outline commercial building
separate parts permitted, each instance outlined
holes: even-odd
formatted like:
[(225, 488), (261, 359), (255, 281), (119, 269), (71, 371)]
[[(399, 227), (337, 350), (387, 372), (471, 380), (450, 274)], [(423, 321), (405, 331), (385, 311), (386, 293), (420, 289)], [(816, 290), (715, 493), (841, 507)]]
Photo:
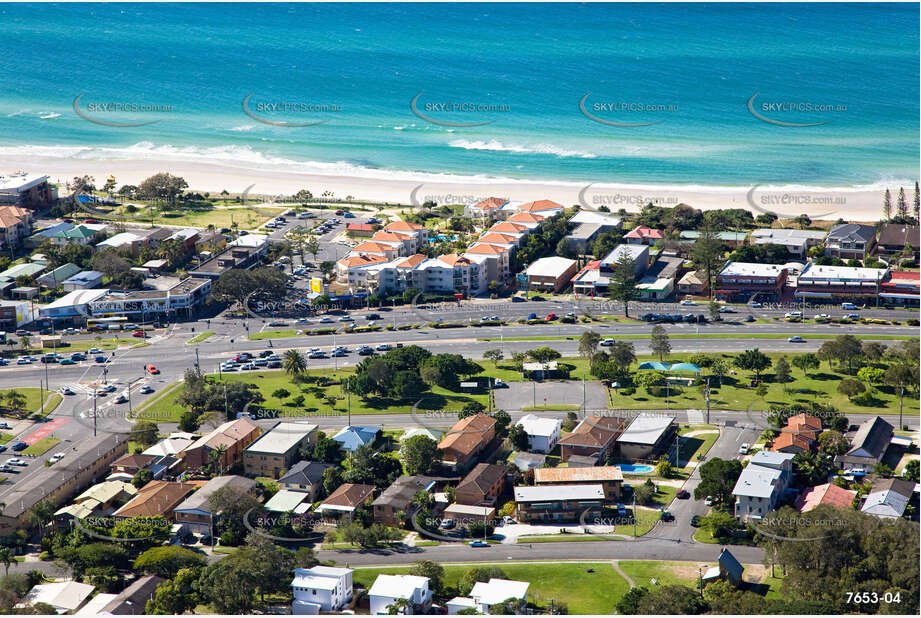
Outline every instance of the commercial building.
[(321, 612), (337, 612), (344, 609), (353, 596), (353, 569), (318, 565), (311, 568), (294, 568), (294, 578), (291, 583), (293, 596), (292, 615), (315, 615)]
[(0, 249), (7, 253), (22, 246), (32, 232), (32, 211), (18, 206), (0, 206)]
[(862, 260), (870, 255), (875, 246), (876, 238), (876, 231), (873, 226), (860, 224), (847, 223), (834, 226), (829, 232), (825, 241), (825, 255), (846, 260), (851, 259)]
[(556, 293), (561, 291), (568, 286), (570, 281), (577, 271), (577, 261), (557, 256), (552, 256), (538, 259), (528, 266), (525, 272), (527, 276), (527, 287), (529, 291)]
[(311, 446), (316, 443), (318, 429), (318, 425), (304, 422), (279, 422), (274, 427), (247, 446), (243, 453), (244, 468), (247, 475), (254, 476), (265, 476), (277, 479), (289, 468), (299, 456), (300, 450)]
[(684, 262), (682, 258), (660, 254), (636, 285), (640, 300), (665, 300), (672, 296), (675, 290), (675, 283), (676, 277)]
[(809, 263), (797, 278), (795, 297), (860, 300), (875, 299), (880, 290), (880, 285), (887, 277), (888, 269), (877, 269), (841, 266), (825, 266)]
[(175, 523), (182, 525), (187, 532), (202, 535), (213, 535), (222, 512), (213, 508), (210, 502), (212, 496), (220, 490), (230, 487), (242, 492), (253, 492), (257, 485), (256, 481), (238, 475), (216, 476), (174, 508)]
[(911, 306), (918, 306), (921, 295), (921, 274), (917, 271), (895, 271), (891, 270), (880, 285), (879, 298), (888, 305)]
[(38, 314), (41, 318), (50, 319), (61, 325), (68, 323), (81, 325), (85, 323), (86, 318), (91, 315), (91, 304), (107, 295), (109, 289), (89, 289), (73, 291), (46, 305), (37, 308)]
[(601, 515), (605, 499), (604, 489), (601, 484), (588, 484), (584, 485), (576, 485), (517, 486), (514, 490), (517, 518), (519, 522), (536, 523), (554, 523), (568, 521), (591, 521)]
[(717, 275), (716, 280), (714, 294), (718, 297), (731, 300), (738, 295), (749, 295), (753, 293), (770, 293), (779, 296), (786, 281), (787, 275), (787, 270), (783, 265), (770, 264), (737, 262), (729, 261)]
[(33, 311), (31, 302), (25, 301), (14, 301), (0, 300), (0, 330), (9, 331), (14, 331), (19, 328), (34, 321)]
[(677, 432), (676, 416), (650, 413), (641, 413), (631, 421), (629, 425), (617, 439), (617, 446), (621, 456), (628, 459), (654, 459), (665, 450)]
[(111, 290), (104, 296), (89, 303), (90, 314), (94, 317), (127, 316), (145, 321), (162, 317), (169, 319), (176, 315), (187, 317), (192, 316), (196, 308), (204, 304), (211, 291), (212, 280), (208, 278), (186, 278), (167, 290), (115, 291)]
[(259, 264), (266, 253), (268, 248), (268, 243), (263, 244), (259, 243), (254, 246), (231, 244), (214, 256), (188, 272), (191, 277), (217, 279), (224, 273), (232, 269), (250, 269)]

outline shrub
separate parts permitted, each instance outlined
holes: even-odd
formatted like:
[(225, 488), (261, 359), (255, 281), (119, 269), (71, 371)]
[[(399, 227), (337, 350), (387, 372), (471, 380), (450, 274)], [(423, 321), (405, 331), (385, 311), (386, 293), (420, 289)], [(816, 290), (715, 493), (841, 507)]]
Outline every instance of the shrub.
[(620, 389), (620, 394), (624, 395), (625, 396), (631, 396), (635, 394), (636, 390), (635, 388), (631, 387), (628, 387)]
[(908, 319), (906, 323), (907, 323), (908, 326), (912, 326), (916, 327), (920, 325), (921, 325), (921, 321), (917, 319)]
[(871, 406), (876, 404), (876, 399), (872, 391), (867, 390), (849, 399), (851, 402), (857, 405), (864, 406)]

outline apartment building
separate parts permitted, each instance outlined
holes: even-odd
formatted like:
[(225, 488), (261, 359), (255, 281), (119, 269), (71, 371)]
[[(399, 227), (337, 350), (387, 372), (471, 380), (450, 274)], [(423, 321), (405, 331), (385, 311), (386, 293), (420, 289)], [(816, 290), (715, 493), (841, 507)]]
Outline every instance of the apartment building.
[(518, 521), (528, 523), (549, 523), (583, 521), (590, 522), (601, 515), (606, 498), (602, 484), (570, 485), (517, 486), (514, 490), (517, 517)]
[(244, 470), (248, 476), (264, 476), (278, 479), (299, 457), (301, 449), (309, 448), (316, 443), (318, 432), (318, 425), (304, 422), (280, 422), (247, 446), (243, 453)]

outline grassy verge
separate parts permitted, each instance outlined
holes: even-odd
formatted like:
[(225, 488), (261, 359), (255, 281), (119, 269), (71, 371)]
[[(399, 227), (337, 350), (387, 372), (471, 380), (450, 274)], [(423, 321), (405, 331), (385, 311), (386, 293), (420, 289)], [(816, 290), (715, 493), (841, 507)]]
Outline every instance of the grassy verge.
[(15, 437), (13, 434), (5, 433), (0, 433), (0, 444), (5, 444), (11, 440)]
[(252, 341), (261, 340), (286, 338), (290, 338), (299, 336), (298, 331), (291, 329), (283, 329), (279, 330), (268, 330), (257, 333), (250, 334), (247, 338)]
[(135, 410), (135, 417), (139, 420), (152, 420), (156, 422), (161, 422), (168, 419), (178, 421), (182, 413), (186, 408), (178, 403), (177, 399), (183, 386), (183, 382), (179, 381), (168, 386)]
[(39, 440), (24, 450), (22, 454), (34, 456), (40, 456), (60, 443), (61, 443), (61, 440), (56, 438), (47, 437)]
[[(629, 589), (627, 582), (607, 563), (512, 564), (496, 563), (509, 579), (531, 582), (528, 592), (529, 603), (541, 608), (549, 608), (551, 601), (565, 604), (570, 614), (610, 614), (617, 602)], [(355, 584), (369, 589), (378, 574), (397, 574), (409, 572), (409, 567), (369, 568), (358, 567), (353, 574)], [(445, 587), (456, 589), (464, 574), (472, 567), (461, 565), (443, 565), (445, 570)]]
[[(50, 397), (47, 397), (44, 407), (44, 413), (46, 417), (52, 413), (61, 404), (63, 400), (63, 396), (59, 393), (51, 393)], [(40, 413), (41, 408), (37, 409)]]
[(214, 331), (207, 331), (201, 333), (190, 339), (185, 343), (192, 344), (199, 343), (203, 341), (216, 334)]
[[(730, 333), (706, 333), (698, 335), (689, 333), (668, 333), (669, 339), (739, 339), (741, 335)], [(578, 340), (579, 336), (562, 336), (544, 335), (546, 336), (517, 336), (500, 338), (504, 341), (533, 341), (556, 340)], [(858, 334), (854, 336), (860, 340), (910, 340), (916, 338), (908, 335), (876, 335)], [(746, 333), (743, 338), (748, 339), (787, 340), (790, 335), (781, 333)], [(651, 338), (651, 334), (617, 334), (615, 339), (635, 339), (642, 340)], [(814, 339), (823, 340), (835, 339), (839, 334), (805, 334), (804, 340)], [(476, 339), (480, 341), (501, 341), (499, 337), (485, 337)]]
[[(43, 392), (47, 398), (49, 393), (39, 388), (29, 387), (21, 387), (23, 388), (6, 389), (0, 390), (0, 400), (6, 405), (6, 396), (11, 391), (15, 391), (25, 398), (22, 409), (32, 413), (40, 411), (41, 407), (41, 396)], [(49, 411), (46, 405), (46, 413)]]

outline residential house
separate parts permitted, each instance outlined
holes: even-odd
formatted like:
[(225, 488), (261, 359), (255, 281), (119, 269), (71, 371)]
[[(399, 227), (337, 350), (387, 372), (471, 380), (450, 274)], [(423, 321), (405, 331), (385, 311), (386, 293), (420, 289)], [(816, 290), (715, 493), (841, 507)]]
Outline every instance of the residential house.
[(210, 502), (211, 497), (220, 490), (230, 487), (243, 492), (253, 492), (257, 485), (256, 481), (245, 477), (234, 475), (214, 477), (174, 508), (175, 522), (183, 526), (190, 533), (202, 535), (214, 535), (215, 525), (219, 521), (222, 511), (213, 509)]
[(134, 498), (113, 513), (113, 517), (117, 519), (164, 517), (168, 521), (173, 521), (173, 510), (182, 503), (188, 495), (197, 489), (198, 485), (190, 483), (153, 480), (142, 487)]
[[(713, 233), (716, 239), (720, 244), (730, 248), (735, 248), (744, 244), (748, 236), (747, 232), (722, 231)], [(701, 231), (685, 230), (680, 232), (679, 236), (679, 240), (686, 248), (694, 243), (701, 235)], [(825, 238), (823, 233), (822, 238)]]
[(306, 493), (308, 498), (312, 501), (316, 499), (322, 487), (323, 476), (326, 470), (334, 466), (330, 464), (312, 461), (298, 461), (285, 474), (278, 479), (278, 484), (282, 489)]
[(725, 581), (737, 588), (742, 587), (744, 568), (729, 550), (726, 547), (722, 548), (718, 558), (717, 565), (706, 570), (700, 579), (703, 587), (715, 581), (720, 580)]
[(395, 234), (412, 239), (411, 245), (409, 250), (409, 254), (418, 252), (425, 244), (428, 238), (428, 233), (426, 228), (422, 225), (404, 221), (394, 221), (384, 226), (383, 230)]
[(460, 504), (479, 506), (496, 506), (499, 496), (504, 492), (508, 474), (507, 466), (483, 463), (479, 463), (462, 479), (455, 489), (455, 501)]
[(524, 451), (520, 451), (514, 455), (513, 462), (517, 469), (523, 472), (542, 467), (546, 462), (547, 456), (542, 453), (535, 453)]
[(732, 492), (736, 499), (735, 506), (735, 516), (742, 520), (761, 520), (765, 515), (773, 510), (792, 480), (792, 462), (794, 455), (786, 453), (776, 453), (768, 451), (759, 451), (752, 458), (739, 477)]
[(558, 443), (561, 448), (560, 454), (562, 461), (567, 462), (572, 455), (580, 455), (593, 457), (596, 462), (603, 461), (614, 448), (617, 437), (621, 435), (626, 425), (626, 419), (610, 416), (591, 415), (585, 418), (577, 425), (573, 431), (559, 439)]
[(37, 584), (27, 593), (22, 602), (16, 605), (17, 609), (36, 605), (40, 603), (52, 606), (58, 614), (73, 612), (82, 606), (96, 588), (91, 585), (70, 580)]
[(138, 491), (131, 483), (120, 481), (105, 481), (93, 485), (74, 499), (72, 504), (65, 506), (55, 512), (55, 519), (59, 521), (76, 519), (82, 520), (90, 516), (107, 516), (136, 495)]
[(669, 298), (674, 294), (676, 277), (685, 260), (676, 256), (660, 254), (635, 285), (638, 292), (638, 299), (643, 300), (664, 300)]
[(462, 470), (469, 467), (480, 453), (495, 437), (495, 431), (496, 419), (480, 413), (461, 419), (447, 432), (438, 445), (443, 455), (443, 463), (455, 470)]
[(387, 615), (392, 606), (399, 603), (402, 607), (396, 613), (407, 615), (425, 614), (431, 609), (432, 599), (432, 591), (429, 587), (429, 578), (420, 576), (406, 575), (396, 575), (380, 574), (368, 591), (371, 615)]
[(338, 488), (327, 497), (315, 510), (318, 514), (327, 512), (336, 513), (350, 513), (360, 506), (371, 502), (375, 488), (373, 485), (345, 483)]
[(61, 287), (67, 291), (73, 291), (99, 288), (102, 284), (104, 275), (101, 271), (90, 270), (88, 271), (82, 271), (75, 275), (67, 279), (61, 283)]
[(399, 442), (403, 442), (415, 436), (422, 435), (432, 440), (437, 443), (440, 440), (444, 433), (444, 431), (421, 427), (414, 427), (408, 429), (398, 438)]
[(822, 428), (821, 420), (817, 417), (801, 413), (788, 418), (785, 426), (771, 444), (770, 451), (796, 454), (800, 452), (813, 450)]
[(0, 249), (7, 253), (22, 246), (27, 238), (31, 235), (33, 220), (31, 211), (25, 208), (17, 206), (0, 206)]
[(383, 255), (363, 254), (343, 258), (336, 262), (336, 279), (340, 284), (347, 285), (353, 290), (360, 290), (368, 288), (369, 268), (375, 265), (382, 264), (388, 261)]
[(732, 299), (737, 296), (755, 293), (766, 293), (773, 294), (779, 297), (787, 278), (787, 268), (783, 265), (755, 263), (734, 262), (730, 260), (716, 276), (714, 295), (721, 298)]
[(379, 427), (369, 426), (347, 426), (334, 435), (331, 439), (339, 442), (346, 451), (353, 452), (362, 446), (373, 444), (382, 431)]
[(647, 245), (629, 244), (623, 244), (617, 246), (600, 261), (600, 270), (604, 273), (614, 273), (618, 262), (625, 256), (632, 260), (634, 267), (634, 273), (637, 278), (641, 277), (645, 272), (648, 267), (649, 257), (649, 249)]
[(392, 243), (384, 243), (371, 240), (367, 240), (355, 246), (348, 254), (348, 256), (370, 255), (383, 257), (385, 260), (390, 261), (398, 257), (400, 254), (399, 248)]
[(605, 501), (613, 502), (621, 497), (624, 478), (621, 468), (617, 466), (595, 466), (593, 467), (563, 467), (539, 468), (534, 470), (534, 486), (561, 486), (584, 485), (599, 485), (603, 488)]
[(874, 483), (861, 508), (861, 512), (881, 518), (890, 519), (900, 518), (904, 515), (906, 508), (914, 493), (915, 483), (903, 479), (891, 478), (889, 479), (881, 479)]
[(528, 436), (529, 442), (528, 450), (533, 452), (548, 453), (552, 451), (561, 436), (561, 420), (557, 418), (541, 417), (534, 414), (527, 414), (519, 420), (516, 424), (522, 428)]
[(400, 526), (404, 523), (403, 519), (405, 515), (410, 512), (413, 499), (419, 491), (431, 492), (436, 483), (435, 479), (423, 476), (401, 476), (382, 492), (371, 504), (375, 522), (396, 526)]
[(539, 258), (527, 267), (525, 273), (527, 277), (527, 289), (534, 292), (541, 292), (558, 293), (568, 286), (570, 281), (577, 271), (577, 261), (557, 256)]
[(66, 263), (36, 278), (36, 282), (40, 284), (42, 288), (51, 289), (55, 289), (60, 286), (65, 281), (83, 271), (80, 267), (72, 263)]
[[(509, 580), (497, 578), (491, 578), (488, 582), (477, 581), (474, 585), (468, 597), (474, 601), (473, 608), (480, 613), (488, 615), (490, 606), (501, 604), (508, 601), (516, 606), (515, 613), (522, 613), (527, 604), (527, 593), (530, 582)], [(456, 606), (462, 597), (458, 597), (448, 602), (449, 608), (452, 604)]]
[(879, 416), (875, 416), (863, 422), (854, 436), (851, 440), (851, 448), (845, 453), (836, 457), (836, 463), (847, 471), (860, 471), (867, 472), (871, 471), (874, 465), (882, 460), (894, 434), (894, 427)]
[(318, 425), (304, 422), (279, 422), (246, 447), (243, 453), (244, 468), (247, 475), (254, 476), (267, 476), (277, 480), (294, 462), (302, 449), (309, 448), (317, 442)]
[(141, 470), (145, 469), (151, 464), (155, 462), (157, 458), (153, 456), (134, 453), (127, 453), (110, 464), (111, 473), (121, 473), (133, 476)]
[(563, 212), (564, 208), (562, 205), (551, 200), (539, 200), (535, 201), (522, 203), (508, 203), (502, 208), (511, 212), (538, 214), (546, 218), (554, 216)]
[(510, 201), (504, 198), (490, 197), (475, 203), (467, 204), (464, 209), (464, 218), (485, 219), (497, 218), (497, 213)]
[(568, 521), (591, 521), (600, 516), (605, 500), (604, 488), (599, 484), (587, 484), (585, 485), (567, 485), (521, 486), (515, 487), (514, 492), (516, 506), (517, 520), (523, 523), (554, 523)]
[(792, 257), (803, 260), (807, 257), (809, 249), (822, 244), (826, 237), (827, 233), (823, 231), (790, 229), (786, 228), (765, 228), (753, 230), (750, 236), (752, 245), (765, 245), (770, 244), (784, 246)]
[(597, 225), (601, 226), (601, 231), (605, 232), (622, 228), (622, 219), (618, 216), (603, 212), (584, 210), (580, 210), (569, 219), (568, 223), (572, 225)]
[(95, 615), (137, 615), (145, 612), (146, 602), (154, 599), (157, 587), (166, 580), (162, 577), (155, 575), (146, 575), (138, 578), (131, 584), (98, 609)]
[(830, 483), (826, 483), (821, 485), (805, 488), (797, 498), (794, 508), (801, 513), (806, 513), (816, 508), (821, 505), (826, 505), (844, 509), (852, 507), (854, 498), (858, 495), (856, 491), (848, 490)]
[(863, 260), (871, 254), (876, 242), (876, 231), (874, 227), (869, 225), (849, 223), (835, 225), (829, 232), (825, 241), (825, 255), (846, 260), (852, 259)]
[(679, 295), (698, 296), (702, 296), (706, 294), (708, 289), (705, 272), (691, 270), (684, 274), (679, 280), (677, 284), (677, 290)]
[(876, 254), (887, 261), (902, 255), (908, 246), (912, 259), (917, 261), (919, 257), (919, 250), (921, 250), (921, 227), (902, 224), (884, 223), (880, 227), (876, 247)]
[(475, 242), (467, 250), (463, 255), (467, 259), (474, 260), (477, 256), (481, 256), (486, 267), (486, 281), (497, 281), (501, 283), (508, 281), (511, 277), (510, 266), (510, 258), (511, 254), (508, 248), (499, 245)]
[(189, 437), (172, 435), (149, 447), (142, 452), (143, 455), (152, 455), (157, 457), (168, 456), (176, 456), (186, 448), (195, 442), (199, 436), (194, 436), (189, 433)]
[(623, 236), (628, 244), (654, 245), (658, 240), (664, 240), (664, 232), (660, 230), (654, 229), (647, 226), (640, 225)]
[(529, 212), (519, 212), (508, 217), (505, 221), (520, 226), (524, 226), (530, 231), (537, 229), (547, 217)]
[(272, 496), (262, 507), (265, 511), (280, 513), (290, 513), (301, 514), (306, 512), (311, 508), (312, 504), (308, 501), (308, 494), (300, 491), (293, 491), (285, 489), (281, 489)]
[(294, 578), (291, 583), (292, 591), (294, 599), (292, 605), (292, 615), (315, 615), (321, 612), (338, 612), (344, 609), (353, 597), (353, 569), (318, 565), (311, 568), (297, 568), (293, 570)]
[[(59, 229), (49, 236), (53, 244), (58, 247), (64, 247), (72, 243), (87, 246), (96, 243), (104, 234), (107, 228), (106, 224), (81, 224), (65, 228)], [(127, 241), (129, 236), (122, 237)]]
[(244, 449), (260, 435), (261, 429), (245, 416), (241, 418), (223, 423), (191, 444), (178, 454), (184, 460), (187, 468), (191, 470), (196, 470), (211, 465), (215, 465), (219, 473), (229, 470), (231, 466), (242, 460)]
[(575, 225), (566, 237), (566, 247), (570, 250), (582, 255), (591, 252), (591, 245), (598, 237), (605, 228), (601, 224), (585, 223)]
[(379, 230), (370, 237), (370, 241), (380, 243), (387, 244), (397, 249), (399, 256), (407, 256), (418, 252), (416, 248), (416, 241), (415, 237), (409, 234)]

